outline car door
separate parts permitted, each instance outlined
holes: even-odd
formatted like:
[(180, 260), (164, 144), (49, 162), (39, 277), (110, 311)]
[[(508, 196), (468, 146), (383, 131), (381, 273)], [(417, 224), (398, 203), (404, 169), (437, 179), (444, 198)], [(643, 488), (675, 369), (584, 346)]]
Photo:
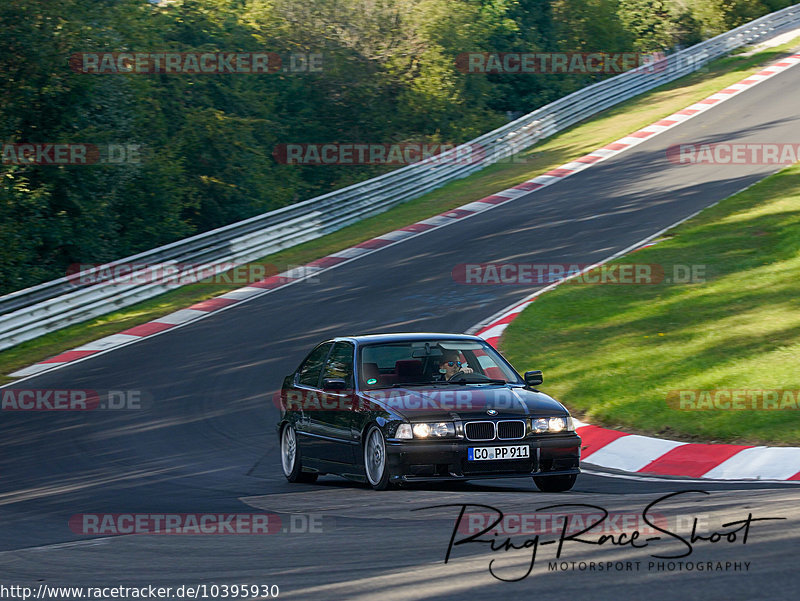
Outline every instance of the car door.
[(324, 454), (324, 445), (319, 437), (320, 428), (319, 424), (321, 404), (323, 393), (320, 387), (322, 372), (329, 354), (333, 346), (333, 342), (325, 342), (315, 347), (300, 366), (294, 376), (292, 390), (289, 396), (292, 401), (291, 405), (297, 413), (296, 431), (300, 440), (301, 457), (316, 459), (321, 459)]
[[(359, 441), (354, 437), (352, 427), (354, 416), (354, 381), (353, 368), (355, 347), (351, 342), (341, 341), (335, 343), (328, 357), (323, 370), (321, 383), (322, 393), (321, 411), (317, 414), (316, 432), (322, 439), (320, 443), (326, 461), (343, 464), (352, 464), (355, 459), (355, 451)], [(327, 388), (323, 383), (327, 380), (344, 381), (344, 387), (340, 389)]]

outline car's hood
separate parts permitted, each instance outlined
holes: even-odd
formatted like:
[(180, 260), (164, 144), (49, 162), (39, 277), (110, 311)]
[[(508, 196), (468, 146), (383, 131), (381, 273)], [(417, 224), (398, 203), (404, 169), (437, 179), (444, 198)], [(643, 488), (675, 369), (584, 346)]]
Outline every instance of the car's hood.
[(373, 390), (362, 393), (364, 397), (377, 404), (412, 421), (432, 421), (450, 419), (486, 419), (487, 417), (562, 416), (567, 411), (558, 401), (543, 393), (520, 387), (498, 386), (443, 386), (435, 388), (401, 388)]

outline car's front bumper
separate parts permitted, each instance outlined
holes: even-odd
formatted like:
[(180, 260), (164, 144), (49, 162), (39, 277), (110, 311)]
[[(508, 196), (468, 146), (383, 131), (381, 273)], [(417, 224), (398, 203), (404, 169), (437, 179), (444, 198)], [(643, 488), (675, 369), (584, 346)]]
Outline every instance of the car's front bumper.
[[(566, 475), (579, 473), (581, 438), (573, 432), (552, 436), (527, 437), (523, 439), (486, 442), (473, 442), (462, 439), (447, 441), (386, 441), (387, 466), (391, 480), (399, 481), (468, 480), (472, 479)], [(524, 444), (530, 445), (530, 458), (517, 460), (471, 461), (467, 459), (467, 448)]]

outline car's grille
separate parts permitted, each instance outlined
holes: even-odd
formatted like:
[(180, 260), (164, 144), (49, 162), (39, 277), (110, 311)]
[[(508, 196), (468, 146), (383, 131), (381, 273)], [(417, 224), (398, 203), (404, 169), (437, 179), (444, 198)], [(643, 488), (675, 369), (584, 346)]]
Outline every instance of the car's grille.
[(525, 433), (525, 425), (524, 421), (518, 420), (511, 421), (499, 421), (497, 424), (497, 434), (498, 438), (504, 440), (519, 439), (524, 437)]
[(467, 422), (465, 425), (465, 431), (466, 437), (470, 440), (493, 440), (495, 437), (495, 426), (493, 422), (485, 421), (479, 421), (477, 422)]
[(498, 439), (503, 440), (512, 440), (524, 438), (525, 434), (525, 422), (522, 420), (507, 420), (496, 422), (484, 421), (467, 422), (465, 425), (465, 431), (467, 439), (475, 441), (486, 441)]

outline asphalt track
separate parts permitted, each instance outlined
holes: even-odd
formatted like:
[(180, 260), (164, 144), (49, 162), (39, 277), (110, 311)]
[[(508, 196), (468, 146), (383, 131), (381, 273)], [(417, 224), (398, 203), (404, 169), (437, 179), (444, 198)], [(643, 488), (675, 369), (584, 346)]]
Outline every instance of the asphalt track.
[[(589, 263), (602, 259), (776, 171), (771, 165), (681, 166), (668, 162), (665, 151), (672, 144), (714, 142), (792, 142), (800, 139), (800, 68), (794, 68), (629, 151), (545, 189), (320, 274), (317, 282), (296, 284), (139, 343), (26, 380), (24, 388), (143, 390), (150, 402), (140, 411), (72, 413), (2, 413), (0, 424), (0, 584), (117, 585), (278, 584), (282, 597), (304, 599), (467, 599), (486, 594), (549, 599), (780, 599), (796, 597), (800, 488), (768, 483), (703, 483), (666, 479), (634, 479), (617, 474), (583, 474), (571, 494), (552, 495), (535, 492), (532, 483), (513, 480), (430, 486), (379, 494), (336, 478), (323, 478), (318, 485), (288, 485), (281, 475), (274, 426), (277, 416), (269, 395), (315, 342), (330, 336), (381, 331), (462, 332), (536, 288), (462, 285), (451, 280), (452, 267), (467, 262)], [(488, 573), (489, 560), (509, 579), (524, 573), (530, 552), (497, 554), (476, 543), (455, 548), (449, 564), (442, 563), (458, 508), (412, 511), (432, 504), (484, 503), (508, 512), (529, 511), (555, 503), (589, 503), (633, 515), (665, 493), (693, 489), (712, 491), (674, 497), (661, 506), (670, 519), (700, 514), (709, 533), (746, 516), (787, 518), (753, 524), (747, 542), (698, 542), (687, 561), (750, 562), (748, 570), (711, 572), (647, 569), (652, 554), (675, 555), (686, 547), (672, 537), (640, 549), (567, 543), (562, 558), (569, 561), (640, 561), (640, 570), (547, 572), (555, 546), (543, 547), (531, 577), (516, 583), (500, 582)], [(124, 513), (248, 512), (278, 511), (290, 525), (288, 514), (314, 514), (321, 519), (322, 532), (281, 532), (268, 536), (126, 536), (94, 538), (77, 535), (68, 528), (68, 517), (81, 512)], [(703, 263), (703, 257), (686, 257), (685, 263)]]

